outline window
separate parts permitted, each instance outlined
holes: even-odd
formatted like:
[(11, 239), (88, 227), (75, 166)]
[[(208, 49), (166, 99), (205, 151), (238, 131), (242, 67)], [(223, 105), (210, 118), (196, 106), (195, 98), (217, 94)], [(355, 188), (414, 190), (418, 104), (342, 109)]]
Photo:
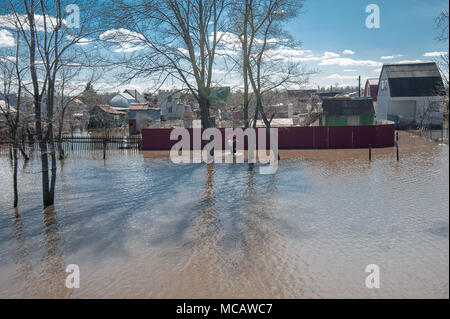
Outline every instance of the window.
[(168, 113), (172, 113), (172, 107), (168, 107)]
[(381, 81), (380, 86), (380, 90), (382, 91), (387, 90), (388, 86), (388, 81), (389, 80), (385, 79)]

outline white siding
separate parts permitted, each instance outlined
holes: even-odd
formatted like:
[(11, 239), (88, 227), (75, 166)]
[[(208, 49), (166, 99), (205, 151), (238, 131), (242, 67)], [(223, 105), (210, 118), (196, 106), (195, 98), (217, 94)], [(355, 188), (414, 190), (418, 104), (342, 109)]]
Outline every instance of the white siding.
[(387, 75), (384, 69), (383, 70), (380, 79), (378, 91), (378, 97), (377, 106), (375, 110), (377, 119), (382, 120), (387, 120), (387, 117), (390, 99), (391, 99), (389, 86), (387, 83)]

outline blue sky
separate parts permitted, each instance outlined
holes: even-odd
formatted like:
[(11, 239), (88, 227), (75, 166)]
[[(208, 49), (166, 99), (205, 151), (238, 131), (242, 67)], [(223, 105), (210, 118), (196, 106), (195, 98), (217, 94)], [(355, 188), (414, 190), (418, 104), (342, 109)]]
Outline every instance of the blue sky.
[[(276, 55), (286, 59), (301, 62), (306, 68), (319, 71), (310, 78), (309, 87), (340, 85), (357, 85), (357, 77), (361, 74), (363, 85), (367, 78), (378, 78), (383, 63), (410, 61), (431, 61), (440, 59), (440, 53), (448, 51), (448, 44), (435, 41), (436, 31), (433, 19), (444, 9), (448, 9), (448, 0), (305, 0), (302, 13), (287, 25), (288, 32), (296, 39), (302, 41), (302, 47), (297, 50), (276, 51)], [(115, 91), (129, 88), (147, 91), (151, 86), (149, 79), (139, 79), (127, 84), (121, 84), (120, 79), (107, 72), (101, 82), (94, 85), (102, 91)], [(224, 65), (218, 62), (214, 70), (218, 85), (229, 85), (235, 88), (242, 86), (242, 75), (224, 70)], [(126, 31), (122, 42), (103, 54), (110, 54), (139, 52), (142, 47), (137, 43), (129, 40)], [(380, 7), (380, 29), (368, 29), (365, 23), (367, 18), (366, 7), (372, 3)], [(0, 48), (10, 48), (15, 43), (12, 34), (0, 24)], [(173, 88), (181, 84), (168, 81), (162, 88)], [(87, 42), (78, 44), (89, 48), (96, 45), (87, 38)], [(125, 33), (121, 30), (107, 30), (99, 38), (109, 33)], [(87, 81), (85, 77), (79, 80), (82, 85)]]
[[(425, 57), (424, 53), (447, 51), (449, 46), (435, 41), (436, 31), (434, 24), (434, 19), (443, 9), (448, 8), (448, 1), (444, 0), (320, 0), (306, 0), (302, 14), (288, 25), (288, 29), (293, 37), (303, 42), (302, 48), (319, 55), (327, 51), (340, 54), (340, 58), (349, 58), (355, 60), (368, 60), (382, 63), (409, 60), (430, 60), (437, 59), (437, 57)], [(321, 63), (307, 63), (308, 66), (317, 67), (322, 72), (312, 78), (311, 84), (329, 85), (335, 83), (356, 85), (357, 81), (349, 78), (328, 78), (334, 74), (338, 74), (345, 77), (360, 74), (364, 77), (378, 77), (379, 73), (374, 70), (381, 68), (358, 65), (318, 65)], [(370, 4), (377, 4), (380, 9), (380, 29), (368, 29), (365, 25), (366, 18), (369, 14), (365, 12), (366, 6)], [(344, 49), (354, 51), (353, 55), (343, 54)], [(391, 59), (380, 59), (389, 56), (397, 56)]]

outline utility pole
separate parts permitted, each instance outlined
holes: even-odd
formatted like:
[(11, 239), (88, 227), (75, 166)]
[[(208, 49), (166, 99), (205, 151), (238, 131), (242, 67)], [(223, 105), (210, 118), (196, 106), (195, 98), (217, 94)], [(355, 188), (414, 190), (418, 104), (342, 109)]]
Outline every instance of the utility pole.
[(358, 79), (358, 96), (361, 97), (361, 76), (359, 76)]

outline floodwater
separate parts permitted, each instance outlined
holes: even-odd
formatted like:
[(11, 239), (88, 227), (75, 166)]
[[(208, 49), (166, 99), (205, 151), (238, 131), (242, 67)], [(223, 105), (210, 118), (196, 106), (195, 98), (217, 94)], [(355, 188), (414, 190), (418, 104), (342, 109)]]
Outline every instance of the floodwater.
[[(368, 162), (368, 150), (281, 151), (280, 164), (276, 175), (259, 175), (258, 164), (172, 164), (165, 152), (111, 152), (104, 163), (101, 153), (73, 153), (58, 169), (56, 204), (53, 210), (42, 211), (40, 192), (40, 170), (38, 157), (20, 169), (20, 206), (17, 213), (11, 208), (11, 168), (7, 155), (0, 155), (0, 297), (7, 298), (348, 298), (449, 298), (449, 147), (405, 134), (400, 134), (400, 162), (396, 161), (394, 148), (373, 149), (372, 162)], [(81, 286), (78, 290), (65, 288), (65, 266), (76, 263), (80, 268)], [(380, 289), (368, 289), (365, 284), (369, 263), (380, 267)]]

